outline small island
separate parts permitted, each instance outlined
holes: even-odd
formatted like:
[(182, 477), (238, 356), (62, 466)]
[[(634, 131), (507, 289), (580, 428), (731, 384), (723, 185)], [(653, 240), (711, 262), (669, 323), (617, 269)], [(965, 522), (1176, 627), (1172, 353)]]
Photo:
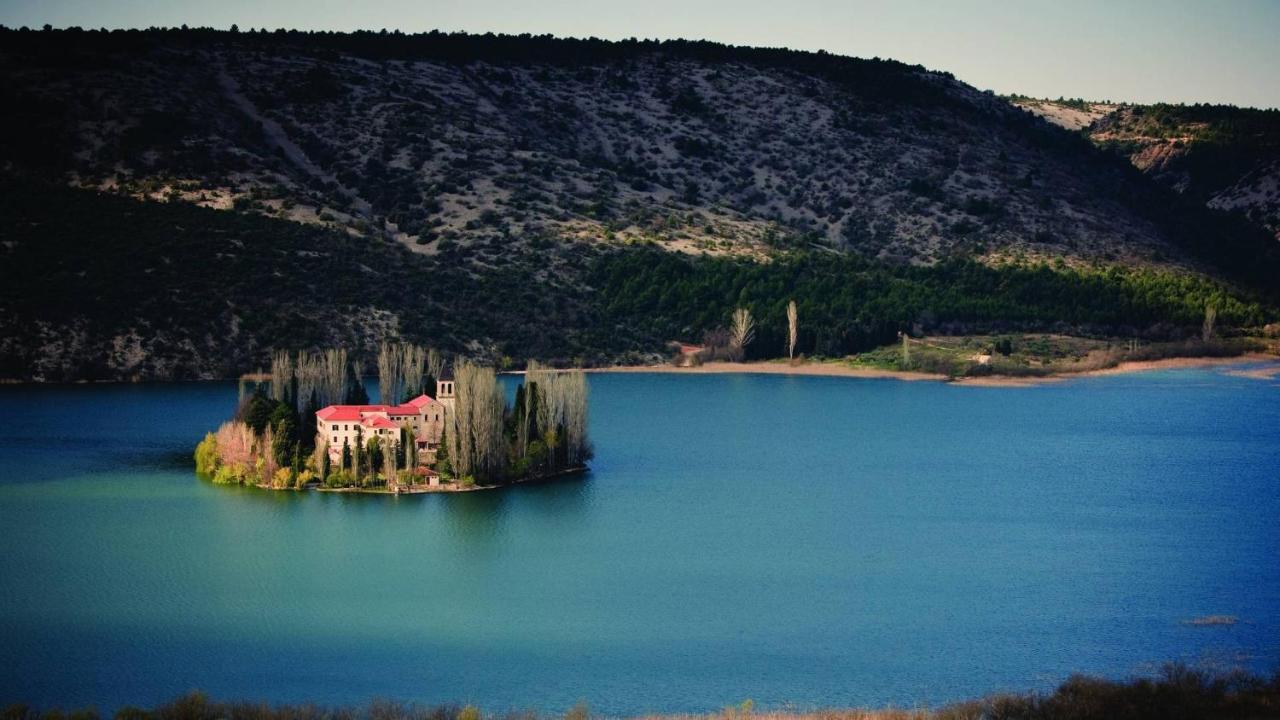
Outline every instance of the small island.
[(583, 472), (593, 452), (587, 434), (587, 384), (582, 371), (552, 369), (530, 361), (511, 405), (494, 369), (457, 357), (449, 368), (440, 352), (410, 344), (384, 344), (377, 358), (380, 403), (370, 403), (358, 368), (343, 349), (274, 354), (270, 372), (247, 377), (254, 390), (246, 394), (244, 378), (235, 416), (199, 442), (194, 455), (197, 473), (215, 483), (250, 485), (266, 489), (399, 494), (482, 490)]

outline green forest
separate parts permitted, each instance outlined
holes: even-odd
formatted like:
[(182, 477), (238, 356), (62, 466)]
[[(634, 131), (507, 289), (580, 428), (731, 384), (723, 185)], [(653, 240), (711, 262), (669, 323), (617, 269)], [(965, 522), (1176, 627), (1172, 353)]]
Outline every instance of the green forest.
[(725, 323), (735, 307), (747, 307), (757, 320), (756, 342), (747, 348), (749, 357), (785, 357), (786, 303), (795, 300), (801, 317), (798, 352), (830, 356), (859, 352), (893, 342), (898, 332), (978, 332), (1067, 330), (1087, 334), (1146, 335), (1170, 340), (1198, 330), (1206, 307), (1214, 306), (1223, 325), (1241, 329), (1260, 326), (1276, 314), (1273, 308), (1217, 282), (1192, 274), (1117, 266), (1085, 270), (1039, 263), (996, 268), (965, 259), (953, 259), (931, 267), (893, 266), (870, 262), (856, 256), (827, 253), (788, 253), (770, 262), (684, 257), (650, 249), (607, 255), (596, 263), (605, 315), (655, 343), (660, 338), (688, 338)]
[(25, 378), (51, 353), (68, 353), (59, 380), (119, 377), (110, 362), (123, 336), (146, 336), (143, 348), (156, 366), (135, 369), (140, 377), (230, 376), (268, 364), (270, 350), (347, 346), (356, 357), (373, 358), (382, 338), (368, 332), (369, 318), (394, 317), (394, 332), (406, 341), (429, 343), (454, 354), (479, 347), (512, 362), (536, 359), (562, 365), (602, 365), (663, 351), (668, 340), (694, 341), (727, 323), (734, 308), (748, 307), (757, 321), (757, 340), (746, 349), (749, 358), (784, 356), (785, 305), (795, 299), (801, 317), (798, 350), (804, 354), (841, 355), (891, 343), (899, 331), (951, 334), (1026, 331), (1176, 340), (1197, 334), (1206, 306), (1214, 306), (1222, 333), (1259, 327), (1277, 317), (1274, 299), (1200, 274), (1118, 266), (1085, 269), (1031, 262), (996, 268), (958, 257), (930, 266), (892, 265), (829, 251), (779, 249), (765, 261), (686, 256), (643, 245), (615, 248), (551, 241), (502, 255), (503, 262), (478, 269), (460, 261), (472, 250), (462, 245), (449, 255), (423, 255), (391, 241), (360, 238), (294, 223), (173, 203), (142, 202), (80, 190), (9, 186), (0, 196), (0, 224), (8, 228), (0, 259), (0, 377)]

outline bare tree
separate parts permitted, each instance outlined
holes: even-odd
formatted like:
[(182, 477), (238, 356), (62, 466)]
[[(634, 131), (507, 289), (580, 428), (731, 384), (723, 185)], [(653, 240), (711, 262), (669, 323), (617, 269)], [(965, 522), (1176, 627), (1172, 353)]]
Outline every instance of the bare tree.
[(794, 355), (798, 334), (798, 309), (795, 301), (791, 300), (788, 304), (787, 308), (788, 330), (788, 353), (790, 359), (794, 359)]
[(567, 462), (571, 465), (576, 465), (582, 462), (587, 451), (587, 423), (588, 389), (585, 375), (581, 370), (562, 373), (559, 385), (564, 398), (563, 407)]
[(287, 351), (274, 351), (272, 354), (270, 391), (272, 399), (279, 401), (285, 401), (292, 391), (292, 385), (294, 378), (294, 363), (293, 356)]
[(317, 354), (309, 352), (299, 352), (296, 359), (294, 373), (296, 384), (296, 391), (294, 401), (296, 411), (301, 412), (311, 400), (314, 395), (318, 395), (317, 389), (322, 376), (320, 359)]
[(445, 358), (440, 352), (433, 348), (428, 348), (426, 358), (426, 372), (433, 380), (440, 380), (443, 374), (445, 365)]
[(222, 465), (235, 468), (237, 473), (244, 474), (253, 467), (255, 438), (251, 428), (243, 422), (237, 421), (229, 421), (223, 423), (219, 428), (215, 436), (218, 459)]
[(564, 416), (564, 397), (558, 385), (558, 374), (550, 371), (545, 371), (537, 382), (536, 391), (538, 395), (537, 406), (537, 424), (543, 435), (542, 439), (547, 446), (549, 464), (554, 467), (557, 463), (556, 451), (559, 444), (559, 436), (558, 431), (562, 425)]
[(455, 398), (454, 408), (445, 414), (448, 425), (449, 457), (456, 476), (463, 477), (491, 478), (501, 473), (506, 457), (504, 426), (505, 396), (492, 368), (482, 367), (468, 361), (455, 362), (454, 374)]
[(381, 403), (393, 405), (398, 403), (401, 398), (401, 394), (403, 379), (402, 365), (403, 355), (399, 346), (384, 342), (380, 347), (377, 362), (379, 377), (379, 394)]
[(394, 486), (398, 484), (398, 471), (397, 464), (398, 460), (395, 442), (389, 442), (387, 447), (383, 450), (382, 456), (383, 462), (383, 471), (389, 486)]
[[(474, 456), (474, 441), (472, 435), (471, 404), (461, 398), (455, 390), (455, 400), (452, 408), (446, 412), (445, 417), (447, 429), (449, 460), (455, 476), (460, 478), (473, 474)], [(455, 388), (463, 385), (463, 371), (469, 367), (468, 363), (457, 363), (454, 372)]]
[(1215, 305), (1206, 305), (1204, 315), (1202, 330), (1202, 340), (1207, 343), (1215, 337), (1217, 311)]
[(336, 403), (341, 403), (346, 399), (348, 379), (347, 368), (348, 362), (347, 351), (343, 349), (329, 349), (324, 352), (323, 361), (323, 390), (320, 394), (319, 403), (321, 407)]
[[(535, 363), (531, 365), (532, 374), (526, 373), (526, 409), (536, 404), (537, 425), (542, 432), (542, 439), (547, 444), (549, 465), (554, 468), (563, 464), (576, 465), (584, 460), (589, 447), (587, 436), (587, 408), (588, 392), (585, 375), (581, 370), (559, 371), (545, 369)], [(558, 453), (562, 445), (564, 449), (563, 457)]]
[(715, 360), (723, 358), (731, 358), (733, 354), (732, 338), (730, 332), (726, 329), (717, 327), (704, 331), (702, 338), (704, 349), (698, 354), (706, 357), (695, 356), (699, 360)]
[(427, 352), (423, 347), (417, 345), (409, 344), (402, 347), (403, 358), (401, 363), (403, 376), (403, 392), (407, 395), (417, 396), (426, 390), (423, 386), (426, 366)]
[(274, 446), (274, 431), (269, 423), (258, 442), (256, 450), (257, 458), (257, 463), (260, 467), (260, 482), (270, 484), (278, 467), (273, 450)]
[(731, 346), (738, 360), (742, 359), (745, 352), (745, 348), (754, 338), (754, 321), (749, 311), (745, 308), (738, 308), (733, 312), (730, 331), (731, 341)]
[[(291, 401), (296, 411), (302, 412), (314, 399), (319, 408), (344, 401), (348, 387), (348, 355), (345, 349), (332, 348), (322, 351), (301, 351), (295, 354), (284, 351), (273, 352), (270, 388), (271, 397), (279, 401)], [(352, 369), (358, 376), (359, 368), (353, 364)]]
[(412, 472), (417, 466), (417, 438), (410, 423), (407, 422), (402, 425), (401, 434), (404, 455), (403, 462), (404, 467)]
[(329, 443), (322, 435), (317, 434), (310, 462), (311, 466), (315, 469), (317, 476), (321, 475), (325, 459), (329, 453)]

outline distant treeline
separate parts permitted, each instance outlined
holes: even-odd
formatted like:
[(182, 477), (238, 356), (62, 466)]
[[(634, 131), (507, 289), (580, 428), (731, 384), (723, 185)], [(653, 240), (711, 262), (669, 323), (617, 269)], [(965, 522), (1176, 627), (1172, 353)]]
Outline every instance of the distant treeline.
[(397, 30), (339, 32), (278, 29), (241, 31), (236, 27), (228, 31), (205, 28), (158, 28), (119, 30), (70, 28), (57, 30), (47, 26), (42, 30), (0, 28), (0, 41), (8, 51), (26, 53), (66, 53), (70, 62), (76, 54), (111, 52), (145, 52), (161, 42), (195, 47), (231, 43), (267, 51), (287, 46), (335, 59), (339, 52), (379, 60), (424, 60), (457, 63), (581, 66), (620, 63), (655, 53), (706, 63), (747, 63), (765, 67), (782, 68), (852, 86), (864, 97), (892, 100), (931, 98), (942, 103), (947, 98), (946, 89), (926, 76), (953, 77), (949, 72), (928, 71), (923, 67), (880, 58), (867, 59), (782, 48), (759, 48), (729, 45), (703, 40), (561, 38), (549, 35), (442, 32), (407, 33)]
[(651, 340), (694, 337), (726, 323), (736, 307), (747, 307), (756, 319), (756, 340), (747, 349), (748, 357), (785, 357), (786, 305), (795, 299), (799, 317), (798, 352), (832, 356), (864, 351), (894, 341), (899, 331), (964, 332), (1017, 329), (1153, 335), (1165, 339), (1191, 335), (1199, 329), (1207, 306), (1214, 306), (1222, 325), (1258, 327), (1276, 315), (1274, 310), (1215, 281), (1188, 273), (1114, 266), (1096, 271), (1040, 264), (996, 268), (960, 258), (925, 267), (884, 265), (855, 256), (826, 253), (788, 254), (768, 263), (707, 257), (694, 258), (648, 249), (609, 254), (599, 261), (594, 274), (608, 319)]

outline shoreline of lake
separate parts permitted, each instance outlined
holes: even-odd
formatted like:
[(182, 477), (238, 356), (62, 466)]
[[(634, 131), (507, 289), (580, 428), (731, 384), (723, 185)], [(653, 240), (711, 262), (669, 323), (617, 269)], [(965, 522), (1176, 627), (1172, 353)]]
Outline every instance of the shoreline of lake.
[(584, 464), (548, 473), (528, 476), (505, 483), (463, 485), (453, 482), (436, 485), (415, 485), (394, 490), (385, 488), (387, 486), (366, 488), (358, 487), (338, 487), (330, 488), (320, 484), (303, 488), (277, 488), (265, 485), (253, 485), (262, 490), (278, 490), (298, 492), (312, 490), (325, 493), (350, 494), (405, 495), (459, 493), (501, 489), (521, 485), (531, 485), (555, 480), (568, 476), (584, 474), (590, 469)]
[[(811, 361), (794, 364), (784, 361), (766, 361), (744, 362), (716, 361), (693, 367), (679, 367), (671, 365), (629, 365), (585, 369), (590, 373), (717, 374), (773, 374), (803, 376), (843, 377), (869, 379), (893, 379), (911, 382), (920, 381), (944, 382), (963, 386), (986, 387), (1022, 387), (1053, 383), (1075, 378), (1117, 375), (1161, 370), (1197, 368), (1279, 361), (1280, 357), (1269, 353), (1252, 352), (1230, 357), (1180, 357), (1151, 360), (1124, 361), (1112, 367), (1077, 371), (1056, 371), (1043, 375), (999, 375), (953, 377), (939, 373), (908, 371), (850, 365), (843, 361)], [(1241, 376), (1262, 379), (1275, 378), (1276, 372), (1245, 372)]]

